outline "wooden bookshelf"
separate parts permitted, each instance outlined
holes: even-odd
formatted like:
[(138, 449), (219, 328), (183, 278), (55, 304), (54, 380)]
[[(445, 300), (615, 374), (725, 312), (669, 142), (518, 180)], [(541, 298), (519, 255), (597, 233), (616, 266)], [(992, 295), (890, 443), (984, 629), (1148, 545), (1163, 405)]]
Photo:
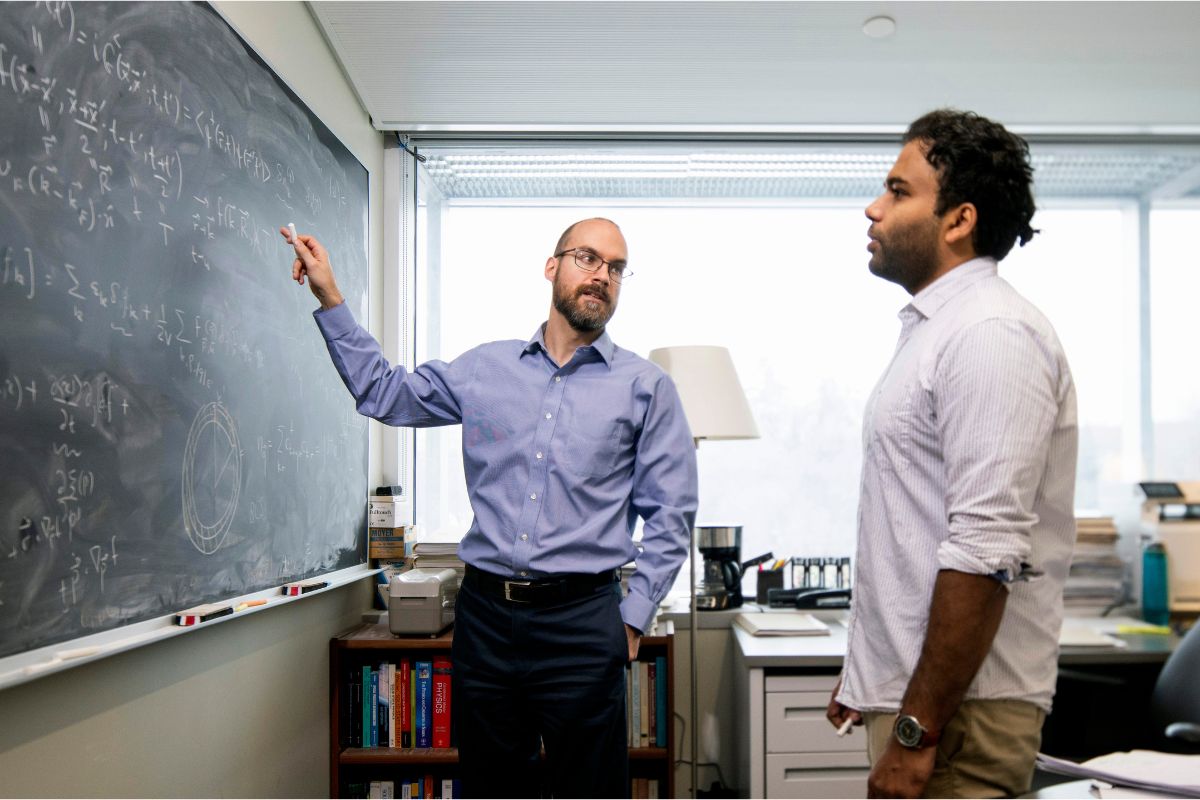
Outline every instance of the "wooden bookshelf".
[[(456, 748), (433, 748), (343, 747), (344, 733), (341, 729), (343, 704), (349, 702), (344, 685), (349, 668), (408, 658), (412, 660), (428, 660), (435, 656), (450, 656), (453, 630), (438, 637), (396, 637), (385, 624), (361, 624), (333, 638), (330, 643), (330, 797), (345, 797), (348, 785), (382, 779), (396, 779), (399, 796), (398, 778), (418, 772), (431, 774), (438, 779), (457, 776), (458, 752)], [(674, 623), (659, 623), (662, 634), (642, 637), (638, 661), (653, 661), (658, 655), (667, 658), (667, 747), (630, 747), (630, 778), (656, 778), (659, 782), (661, 798), (674, 797), (674, 753), (676, 749), (674, 715)]]

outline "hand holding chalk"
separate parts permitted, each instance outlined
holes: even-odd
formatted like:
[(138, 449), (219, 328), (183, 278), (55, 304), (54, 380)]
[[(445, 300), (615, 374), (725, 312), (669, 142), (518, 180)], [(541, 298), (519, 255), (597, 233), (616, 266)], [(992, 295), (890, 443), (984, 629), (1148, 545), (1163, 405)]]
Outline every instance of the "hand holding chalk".
[(279, 230), (282, 236), (292, 245), (296, 255), (293, 265), (292, 279), (302, 286), (307, 275), (310, 290), (321, 303), (323, 309), (330, 309), (342, 303), (344, 299), (337, 286), (327, 252), (317, 239), (310, 235), (295, 234), (293, 224)]
[(846, 736), (850, 731), (854, 721), (852, 717), (847, 717), (842, 724), (837, 730), (837, 734), (840, 738)]

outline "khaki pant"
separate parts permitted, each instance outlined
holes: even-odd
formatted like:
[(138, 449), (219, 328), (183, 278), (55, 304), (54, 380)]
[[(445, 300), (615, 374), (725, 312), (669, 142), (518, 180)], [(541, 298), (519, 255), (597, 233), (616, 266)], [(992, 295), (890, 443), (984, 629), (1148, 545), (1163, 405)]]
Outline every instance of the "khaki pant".
[[(978, 798), (1013, 797), (1027, 792), (1031, 784), (1036, 754), (1039, 748), (1045, 712), (1033, 704), (1016, 700), (972, 700), (964, 702), (944, 730), (938, 744), (934, 771), (923, 795), (930, 798)], [(868, 737), (868, 754), (872, 765), (880, 757), (889, 742), (897, 715), (893, 713), (869, 712), (864, 715)]]

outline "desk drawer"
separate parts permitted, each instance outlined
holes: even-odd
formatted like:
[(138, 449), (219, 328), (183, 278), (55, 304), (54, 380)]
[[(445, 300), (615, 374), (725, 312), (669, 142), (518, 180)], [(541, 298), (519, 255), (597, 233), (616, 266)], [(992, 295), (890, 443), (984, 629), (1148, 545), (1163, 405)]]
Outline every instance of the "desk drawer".
[(814, 753), (859, 751), (866, 758), (866, 742), (865, 727), (859, 727), (845, 737), (838, 737), (835, 729), (825, 717), (829, 696), (819, 692), (774, 692), (766, 694), (766, 748), (768, 753)]
[(865, 798), (867, 794), (867, 781), (869, 773), (865, 754), (847, 754), (832, 753), (819, 755), (803, 754), (779, 754), (766, 756), (766, 798)]
[(766, 675), (764, 688), (766, 692), (801, 692), (808, 691), (823, 692), (826, 697), (825, 702), (827, 703), (830, 695), (838, 682), (840, 675), (835, 674), (827, 675)]

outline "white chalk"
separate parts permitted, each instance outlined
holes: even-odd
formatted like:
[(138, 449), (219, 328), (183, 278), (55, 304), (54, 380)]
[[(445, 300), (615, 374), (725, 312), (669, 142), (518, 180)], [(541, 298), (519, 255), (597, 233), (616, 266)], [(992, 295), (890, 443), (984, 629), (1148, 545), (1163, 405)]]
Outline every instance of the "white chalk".
[(86, 647), (69, 650), (58, 651), (55, 655), (56, 658), (63, 660), (82, 658), (94, 655), (100, 653), (103, 648), (96, 646)]
[(840, 737), (843, 737), (849, 733), (853, 723), (853, 719), (849, 717), (847, 718), (838, 729), (836, 734)]
[(288, 222), (287, 227), (290, 233), (290, 243), (294, 243), (297, 236), (297, 232), (294, 223)]
[(36, 674), (59, 665), (63, 663), (63, 659), (57, 656), (53, 656), (50, 660), (29, 665), (24, 667), (24, 673), (28, 675)]

